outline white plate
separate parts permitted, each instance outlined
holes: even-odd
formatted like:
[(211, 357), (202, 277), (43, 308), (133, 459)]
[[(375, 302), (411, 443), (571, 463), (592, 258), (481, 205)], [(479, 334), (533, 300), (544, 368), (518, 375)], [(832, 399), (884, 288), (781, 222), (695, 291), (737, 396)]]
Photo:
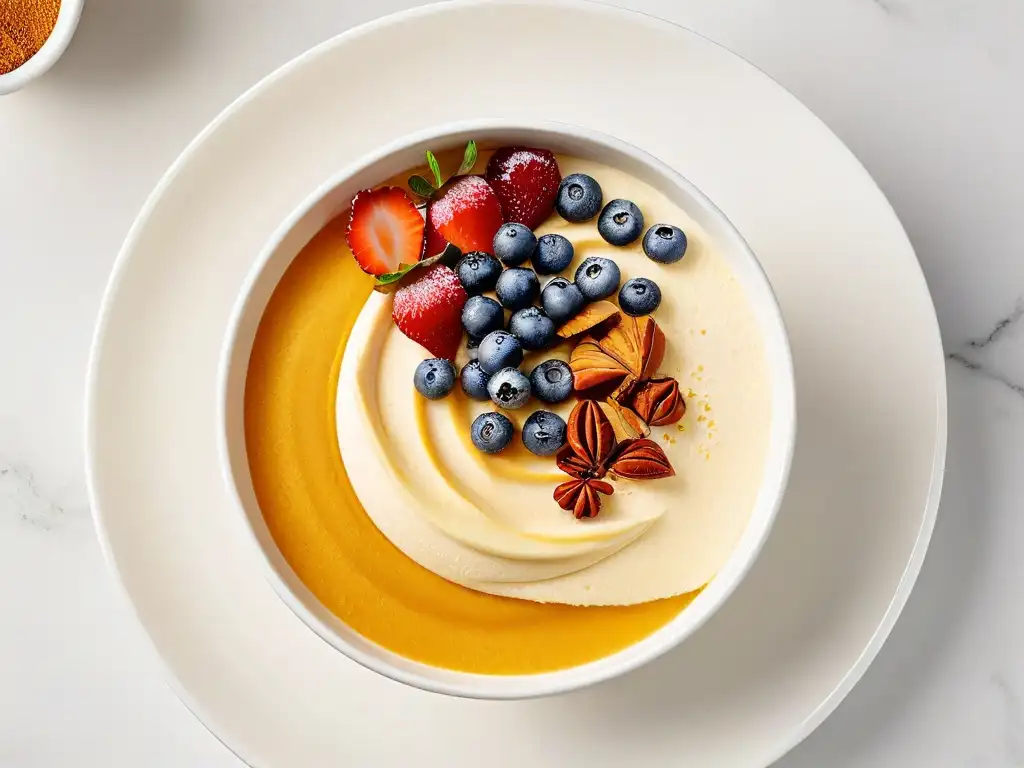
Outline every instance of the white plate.
[[(351, 765), (621, 765), (766, 766), (808, 734), (843, 698), (876, 654), (912, 588), (934, 523), (946, 438), (945, 382), (938, 328), (923, 276), (894, 212), (856, 159), (811, 113), (766, 76), (728, 52), (693, 33), (644, 16), (592, 4), (536, 2), (503, 4), (468, 2), (419, 9), (359, 28), (304, 55), (240, 98), (193, 143), (160, 184), (129, 235), (108, 290), (92, 355), (86, 403), (89, 491), (107, 555), (179, 695), (212, 731), (250, 764), (262, 766)], [(476, 702), (444, 698), (406, 688), (361, 668), (318, 639), (279, 601), (248, 546), (218, 470), (215, 372), (231, 306), (262, 245), (303, 196), (341, 167), (398, 136), (447, 121), (482, 117), (565, 120), (616, 135), (666, 160), (708, 194), (747, 237), (774, 284), (792, 337), (801, 426), (786, 503), (760, 560), (726, 606), (679, 649), (631, 676), (568, 696), (529, 702)], [(575, 55), (588, 61), (561, 77), (558, 66)]]

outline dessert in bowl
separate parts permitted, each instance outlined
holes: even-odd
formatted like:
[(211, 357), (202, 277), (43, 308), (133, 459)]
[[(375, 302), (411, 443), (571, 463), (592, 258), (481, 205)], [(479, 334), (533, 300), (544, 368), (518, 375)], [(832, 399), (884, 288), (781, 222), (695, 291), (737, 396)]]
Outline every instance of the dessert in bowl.
[(222, 443), (227, 479), (269, 569), (270, 581), (286, 604), (328, 643), (377, 672), (431, 691), (488, 698), (516, 698), (566, 691), (620, 674), (661, 654), (692, 633), (722, 604), (746, 573), (766, 538), (784, 492), (795, 434), (792, 366), (784, 326), (769, 284), (747, 245), (721, 212), (687, 181), (649, 155), (610, 137), (564, 124), (511, 125), (498, 120), (446, 126), (398, 141), (324, 183), (278, 230), (251, 273), (231, 321), (222, 367)]

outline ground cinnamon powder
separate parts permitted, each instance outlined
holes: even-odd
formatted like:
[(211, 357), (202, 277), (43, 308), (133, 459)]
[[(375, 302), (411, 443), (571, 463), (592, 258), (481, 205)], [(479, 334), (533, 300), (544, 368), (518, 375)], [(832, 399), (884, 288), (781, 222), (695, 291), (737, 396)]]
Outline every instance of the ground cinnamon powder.
[(60, 0), (0, 0), (0, 75), (5, 74), (19, 67), (38, 52), (52, 32), (56, 23), (60, 6)]

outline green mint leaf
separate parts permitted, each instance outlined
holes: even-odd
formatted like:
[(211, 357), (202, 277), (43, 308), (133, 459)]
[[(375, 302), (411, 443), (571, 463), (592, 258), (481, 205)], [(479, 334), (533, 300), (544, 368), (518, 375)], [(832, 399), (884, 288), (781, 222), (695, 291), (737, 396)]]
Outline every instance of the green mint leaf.
[(428, 181), (419, 175), (413, 175), (408, 181), (410, 189), (417, 195), (424, 198), (429, 198), (433, 196), (436, 191), (435, 187)]
[(377, 285), (389, 285), (400, 280), (412, 268), (404, 268), (398, 271), (383, 274), (377, 277)]
[(477, 146), (474, 140), (470, 140), (466, 146), (463, 159), (460, 167), (456, 175), (463, 175), (469, 173), (475, 165), (478, 157), (478, 151)]
[(428, 165), (433, 174), (435, 181), (435, 186), (439, 188), (444, 185), (438, 161), (432, 152), (428, 150), (426, 153), (426, 157)]

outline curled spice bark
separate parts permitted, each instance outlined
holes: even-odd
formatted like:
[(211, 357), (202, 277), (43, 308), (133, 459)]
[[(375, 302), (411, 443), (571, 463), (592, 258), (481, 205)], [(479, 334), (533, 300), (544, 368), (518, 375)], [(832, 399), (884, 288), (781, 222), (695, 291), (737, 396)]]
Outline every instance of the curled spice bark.
[(620, 322), (611, 328), (601, 338), (591, 336), (582, 340), (571, 353), (569, 365), (573, 372), (575, 389), (580, 396), (600, 399), (609, 395), (620, 401), (626, 397), (639, 382), (651, 377), (663, 361), (665, 352), (665, 335), (651, 317), (623, 317)]
[(669, 377), (653, 378), (664, 359), (666, 343), (664, 333), (651, 317), (625, 317), (601, 334), (595, 333), (582, 339), (573, 350), (569, 363), (573, 373), (574, 389), (581, 398), (604, 400), (612, 407), (627, 433), (634, 437), (646, 437), (652, 426), (662, 426), (680, 420), (685, 412), (685, 403), (675, 380)]

